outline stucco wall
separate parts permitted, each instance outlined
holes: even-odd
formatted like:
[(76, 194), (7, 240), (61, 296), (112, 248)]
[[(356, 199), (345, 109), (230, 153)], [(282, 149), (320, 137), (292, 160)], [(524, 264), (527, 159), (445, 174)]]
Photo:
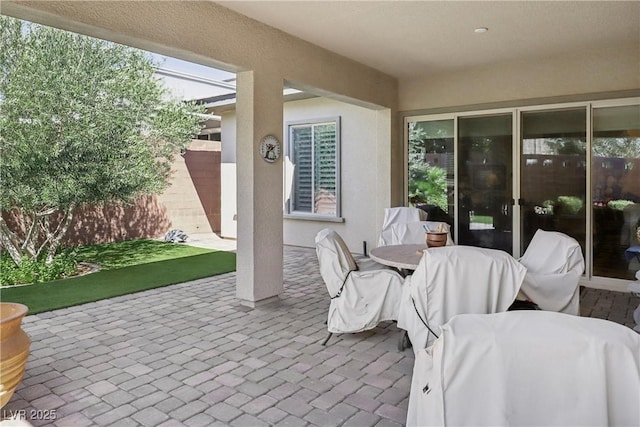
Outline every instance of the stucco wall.
[[(350, 249), (355, 252), (362, 252), (362, 242), (367, 240), (368, 248), (373, 248), (377, 239), (378, 223), (378, 211), (383, 207), (377, 208), (377, 177), (380, 172), (377, 166), (377, 159), (379, 153), (375, 143), (377, 130), (377, 112), (364, 108), (324, 98), (314, 98), (298, 101), (286, 102), (284, 112), (283, 147), (287, 142), (286, 122), (319, 119), (341, 116), (341, 197), (343, 223), (294, 219), (284, 219), (284, 243), (298, 246), (315, 247), (314, 239), (317, 232), (326, 227), (332, 227), (342, 235)], [(223, 157), (222, 172), (222, 235), (226, 237), (234, 237), (236, 223), (233, 218), (235, 214), (235, 175), (234, 152), (235, 148), (235, 112), (222, 113), (222, 143)]]
[(177, 155), (172, 165), (172, 174), (170, 185), (162, 194), (158, 196), (158, 200), (165, 212), (171, 228), (178, 228), (189, 234), (197, 233), (216, 232), (220, 231), (220, 203), (221, 197), (220, 142), (201, 140), (194, 140), (182, 157)]
[(221, 184), (221, 236), (227, 238), (237, 238), (237, 180), (236, 175), (237, 171), (236, 164), (236, 120), (235, 111), (222, 113), (221, 139), (222, 143)]
[(606, 49), (589, 52), (577, 52), (573, 55), (566, 55), (533, 61), (514, 61), (467, 69), (452, 73), (425, 76), (417, 79), (399, 81), (399, 110), (404, 111), (435, 109), (458, 106), (526, 100), (544, 98), (569, 97), (584, 94), (635, 90), (640, 90), (640, 44), (630, 46), (612, 46)]
[(314, 239), (317, 232), (326, 227), (332, 228), (341, 234), (351, 251), (362, 252), (362, 242), (367, 241), (370, 249), (377, 239), (376, 216), (376, 191), (376, 180), (379, 172), (376, 164), (377, 148), (375, 143), (376, 137), (376, 112), (367, 109), (323, 98), (312, 99), (285, 103), (285, 138), (286, 136), (286, 122), (341, 116), (341, 202), (343, 223), (322, 222), (293, 219), (284, 219), (284, 240), (286, 244), (315, 247)]

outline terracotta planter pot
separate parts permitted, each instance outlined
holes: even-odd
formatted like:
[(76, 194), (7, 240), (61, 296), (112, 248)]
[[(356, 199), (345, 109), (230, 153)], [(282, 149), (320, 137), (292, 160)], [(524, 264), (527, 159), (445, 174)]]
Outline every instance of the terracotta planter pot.
[(23, 376), (29, 352), (31, 341), (29, 337), (21, 328), (21, 323), (28, 310), (25, 305), (14, 303), (0, 303), (0, 408), (4, 406), (10, 399)]
[(428, 247), (441, 247), (446, 245), (447, 239), (447, 232), (426, 232), (426, 243)]

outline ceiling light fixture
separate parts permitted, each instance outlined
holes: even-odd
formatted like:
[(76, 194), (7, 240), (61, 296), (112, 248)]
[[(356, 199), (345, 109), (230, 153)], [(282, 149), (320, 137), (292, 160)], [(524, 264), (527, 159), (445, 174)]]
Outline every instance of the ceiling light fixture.
[(479, 28), (475, 28), (474, 31), (476, 33), (485, 33), (489, 30), (488, 29), (487, 27), (477, 27)]

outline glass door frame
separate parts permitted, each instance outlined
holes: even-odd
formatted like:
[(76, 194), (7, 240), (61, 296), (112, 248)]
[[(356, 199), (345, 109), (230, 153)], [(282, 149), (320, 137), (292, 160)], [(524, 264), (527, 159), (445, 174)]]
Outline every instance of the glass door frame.
[[(458, 117), (478, 117), (508, 113), (512, 113), (513, 141), (513, 176), (512, 189), (514, 202), (512, 219), (513, 233), (513, 256), (518, 258), (522, 255), (521, 251), (522, 235), (520, 228), (522, 209), (518, 202), (521, 198), (521, 176), (522, 172), (520, 159), (522, 155), (521, 143), (522, 129), (522, 112), (562, 110), (572, 108), (585, 108), (586, 120), (586, 172), (585, 205), (590, 208), (585, 210), (585, 257), (586, 269), (580, 284), (598, 288), (617, 290), (626, 289), (628, 280), (593, 275), (593, 213), (591, 208), (593, 204), (592, 183), (592, 167), (593, 133), (592, 112), (594, 108), (614, 107), (640, 104), (640, 97), (572, 102), (561, 102), (546, 104), (536, 104), (490, 109), (469, 110), (464, 107), (459, 111), (445, 113), (407, 114), (402, 116), (403, 134), (404, 194), (405, 206), (408, 202), (408, 123), (417, 121), (454, 120), (454, 201), (454, 220), (457, 225), (459, 219), (458, 202)], [(457, 226), (453, 238), (457, 241), (458, 228)]]
[[(431, 121), (436, 121), (453, 120), (454, 133), (453, 137), (454, 141), (453, 162), (454, 160), (454, 205), (453, 220), (456, 224), (458, 216), (458, 205), (456, 202), (458, 195), (458, 168), (457, 164), (458, 158), (458, 151), (457, 147), (458, 131), (457, 126), (458, 122), (456, 113), (447, 113), (445, 114), (422, 115), (416, 116), (408, 116), (404, 117), (403, 122), (403, 193), (404, 206), (408, 206), (409, 194), (409, 132), (408, 125), (410, 122)], [(454, 235), (451, 237), (457, 242), (458, 227), (454, 227)]]
[[(593, 109), (602, 108), (640, 105), (640, 97), (634, 97), (615, 100), (601, 100), (589, 102), (588, 113), (588, 123), (589, 127), (588, 132), (588, 161), (587, 165), (588, 169), (587, 186), (589, 190), (588, 195), (591, 207), (593, 205), (592, 194), (592, 171), (591, 167), (593, 146), (592, 142), (593, 134), (593, 128), (592, 117)], [(585, 274), (588, 283), (594, 287), (606, 289), (621, 290), (623, 285), (625, 291), (630, 280), (613, 278), (602, 276), (597, 276), (593, 275), (593, 242), (589, 246), (589, 258), (585, 258), (587, 264)], [(593, 231), (591, 219), (593, 209), (589, 209), (587, 237), (592, 238)], [(616, 288), (615, 284), (621, 284)]]
[[(408, 115), (403, 118), (403, 143), (404, 185), (403, 189), (404, 195), (404, 203), (407, 204), (409, 196), (408, 191), (408, 157), (409, 141), (408, 126), (409, 122), (448, 120), (453, 120), (454, 130), (454, 207), (453, 218), (454, 224), (456, 224), (453, 237), (454, 241), (458, 241), (459, 226), (457, 226), (459, 221), (458, 186), (459, 171), (458, 170), (458, 158), (459, 154), (458, 143), (458, 118), (471, 118), (511, 114), (512, 116), (512, 147), (516, 146), (516, 127), (517, 111), (513, 108), (498, 108), (500, 109), (478, 110), (464, 111), (453, 113), (432, 114), (420, 115)], [(518, 163), (514, 147), (512, 150), (512, 166), (513, 170), (512, 189), (512, 200), (517, 201), (515, 194), (518, 171), (516, 167)], [(520, 246), (516, 247), (516, 240), (519, 245), (519, 230), (516, 230), (516, 215), (516, 204), (512, 206), (513, 210), (512, 219), (512, 227), (514, 238), (514, 251)], [(517, 257), (516, 253), (512, 254)]]
[[(521, 250), (522, 238), (520, 227), (522, 208), (519, 202), (522, 196), (520, 191), (522, 182), (522, 171), (520, 159), (522, 155), (522, 113), (527, 112), (546, 112), (561, 111), (570, 109), (585, 108), (586, 120), (586, 127), (585, 131), (586, 139), (586, 154), (585, 207), (592, 207), (592, 197), (589, 190), (591, 186), (590, 178), (591, 170), (591, 107), (589, 102), (576, 102), (572, 103), (549, 104), (515, 108), (517, 130), (515, 143), (517, 154), (516, 162), (517, 190), (516, 204), (518, 208), (518, 217), (513, 220), (517, 222), (517, 245), (514, 241), (514, 257), (518, 258), (523, 255)], [(591, 278), (592, 255), (591, 220), (592, 214), (590, 208), (585, 208), (585, 255), (585, 264), (586, 264), (584, 276), (589, 279)]]

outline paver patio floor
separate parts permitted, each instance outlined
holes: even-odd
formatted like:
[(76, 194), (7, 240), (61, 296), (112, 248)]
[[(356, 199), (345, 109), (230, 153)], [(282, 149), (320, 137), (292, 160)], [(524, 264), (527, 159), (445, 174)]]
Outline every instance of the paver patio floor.
[[(33, 425), (78, 426), (207, 426), (220, 425), (243, 426), (283, 425), (356, 426), (395, 426), (404, 424), (414, 358), (412, 350), (398, 351), (396, 345), (400, 332), (393, 323), (383, 323), (372, 331), (356, 334), (334, 335), (325, 348), (319, 344), (326, 336), (325, 322), (329, 301), (313, 249), (286, 247), (285, 252), (285, 284), (281, 302), (250, 310), (239, 305), (235, 295), (235, 273), (228, 274), (27, 317), (22, 325), (33, 341), (24, 379), (11, 400), (3, 410), (4, 415), (23, 409), (29, 414), (32, 409), (57, 412), (55, 421), (29, 419)], [(581, 308), (583, 315), (609, 319), (629, 326), (633, 325), (633, 310), (640, 300), (629, 294), (587, 289), (582, 295)]]

